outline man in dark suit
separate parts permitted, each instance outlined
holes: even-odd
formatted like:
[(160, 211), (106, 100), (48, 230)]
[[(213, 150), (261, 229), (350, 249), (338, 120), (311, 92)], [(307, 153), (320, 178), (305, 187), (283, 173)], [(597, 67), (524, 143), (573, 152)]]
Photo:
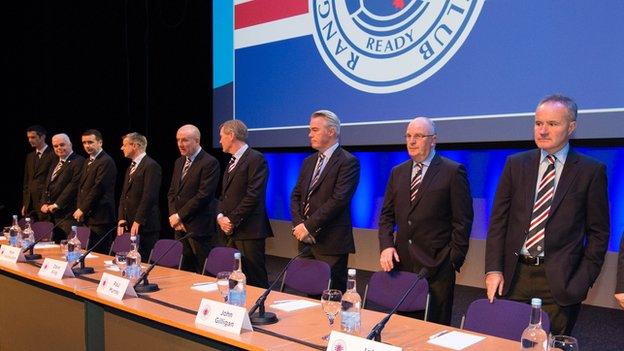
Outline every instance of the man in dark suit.
[(58, 159), (55, 165), (51, 167), (47, 179), (45, 189), (42, 200), (41, 212), (50, 216), (54, 224), (58, 225), (53, 234), (53, 240), (58, 243), (61, 240), (67, 238), (71, 230), (71, 226), (76, 224), (75, 220), (71, 216), (76, 209), (76, 200), (78, 188), (84, 164), (84, 157), (73, 152), (72, 144), (69, 138), (66, 134), (57, 134), (52, 137), (52, 146)]
[(346, 290), (348, 254), (355, 252), (352, 229), (350, 203), (359, 182), (360, 165), (358, 159), (339, 146), (340, 122), (338, 118), (332, 111), (321, 110), (313, 113), (310, 120), (309, 135), (311, 147), (319, 151), (307, 157), (303, 162), (297, 182), (291, 196), (291, 212), (293, 227), (293, 235), (299, 242), (299, 250), (305, 245), (311, 245), (310, 253), (301, 257), (312, 258), (327, 262), (331, 268), (331, 287), (342, 291)]
[(581, 304), (601, 270), (608, 244), (610, 231), (606, 168), (604, 164), (574, 151), (569, 145), (569, 137), (576, 128), (577, 106), (573, 100), (560, 94), (545, 97), (538, 105), (535, 113), (534, 138), (538, 149), (519, 153), (508, 157), (499, 183), (493, 207), (486, 245), (485, 269), (487, 294), (491, 302), (497, 293), (511, 300), (527, 302), (534, 297), (542, 298), (542, 307), (549, 315), (553, 334), (570, 334), (576, 321)]
[(620, 245), (620, 248), (618, 258), (616, 287), (614, 296), (615, 298), (622, 308), (624, 308), (624, 233), (623, 233)]
[(123, 137), (121, 150), (126, 158), (132, 160), (125, 174), (123, 186), (120, 198), (118, 213), (118, 225), (117, 234), (121, 235), (129, 231), (132, 236), (139, 235), (139, 250), (142, 260), (147, 261), (154, 245), (159, 237), (160, 227), (159, 196), (162, 174), (160, 165), (146, 154), (147, 141), (146, 137), (138, 133), (129, 133)]
[[(437, 154), (435, 148), (437, 138), (433, 121), (427, 118), (421, 117), (410, 121), (405, 134), (407, 149), (410, 159), (393, 168), (387, 186), (379, 222), (380, 264), (384, 271), (390, 271), (395, 268), (395, 262), (398, 269), (417, 273), (427, 267), (430, 296), (429, 321), (450, 325), (452, 313), (455, 279), (455, 271), (459, 272), (468, 250), (473, 217), (472, 199), (464, 166)], [(398, 229), (394, 239), (395, 225)]]
[[(115, 203), (114, 199), (117, 170), (114, 161), (102, 148), (103, 142), (101, 133), (93, 128), (82, 133), (82, 145), (89, 157), (84, 164), (77, 196), (77, 208), (73, 216), (76, 221), (85, 223), (90, 230), (89, 248), (93, 247), (102, 237), (116, 226), (115, 215)], [(107, 254), (112, 242), (110, 238), (103, 240), (94, 251)]]
[(242, 264), (244, 272), (250, 285), (267, 288), (268, 284), (267, 272), (265, 262), (265, 239), (273, 234), (265, 207), (266, 189), (268, 178), (268, 167), (263, 155), (246, 144), (247, 134), (247, 128), (241, 120), (228, 120), (220, 126), (220, 143), (224, 152), (233, 155), (225, 170), (222, 183), (222, 190), (217, 209), (217, 221), (220, 229), (226, 237), (227, 246), (237, 248), (242, 254)]
[(41, 201), (45, 186), (48, 173), (54, 162), (54, 155), (52, 151), (45, 142), (46, 135), (46, 131), (41, 125), (35, 125), (28, 128), (26, 132), (29, 143), (35, 150), (26, 155), (24, 171), (23, 188), (23, 199), (21, 211), (21, 216), (33, 216), (35, 220), (48, 220), (47, 215), (40, 213)]
[(177, 131), (176, 138), (181, 157), (176, 160), (168, 195), (169, 219), (170, 226), (174, 229), (176, 238), (180, 238), (191, 232), (190, 237), (182, 241), (184, 247), (182, 268), (186, 270), (201, 273), (205, 259), (211, 249), (215, 231), (215, 211), (216, 207), (215, 192), (218, 184), (220, 169), (218, 161), (202, 149), (200, 145), (200, 130), (193, 125), (184, 125)]

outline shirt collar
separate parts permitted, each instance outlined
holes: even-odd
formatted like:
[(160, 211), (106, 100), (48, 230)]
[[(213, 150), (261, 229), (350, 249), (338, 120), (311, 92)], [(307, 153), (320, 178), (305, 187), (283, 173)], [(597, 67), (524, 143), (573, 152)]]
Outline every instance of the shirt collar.
[[(555, 164), (556, 163), (565, 164), (565, 163), (570, 147), (568, 142), (564, 147), (552, 155), (556, 158)], [(540, 163), (544, 162), (544, 161), (549, 154), (545, 150), (541, 149), (540, 150)]]
[(46, 145), (45, 143), (44, 145), (41, 149), (37, 149), (36, 152), (38, 152), (42, 154), (43, 154), (48, 147), (47, 143)]
[(200, 153), (202, 149), (203, 148), (199, 147), (196, 152), (192, 155), (191, 156), (187, 156), (188, 160), (189, 158), (191, 162), (193, 162), (199, 153)]
[(104, 149), (100, 149), (94, 156), (90, 156), (90, 159), (94, 160), (100, 155), (103, 150)]
[(136, 165), (140, 164), (140, 163), (142, 160), (146, 155), (146, 153), (144, 152), (140, 154), (137, 157), (132, 160)]
[(64, 158), (60, 158), (59, 161), (61, 161), (66, 162), (69, 158), (74, 152), (73, 151), (71, 152), (65, 157)]
[[(427, 157), (424, 161), (420, 162), (421, 163), (423, 164), (423, 167), (429, 167), (430, 164), (435, 155), (435, 149), (432, 149)], [(413, 165), (415, 165), (418, 163), (414, 161), (413, 160)]]
[(245, 143), (240, 147), (238, 151), (237, 151), (231, 156), (235, 158), (235, 160), (239, 160), (247, 149), (249, 148), (248, 144)]
[(337, 148), (338, 148), (339, 144), (337, 141), (336, 143), (323, 152), (321, 153), (325, 156), (327, 160), (329, 160)]

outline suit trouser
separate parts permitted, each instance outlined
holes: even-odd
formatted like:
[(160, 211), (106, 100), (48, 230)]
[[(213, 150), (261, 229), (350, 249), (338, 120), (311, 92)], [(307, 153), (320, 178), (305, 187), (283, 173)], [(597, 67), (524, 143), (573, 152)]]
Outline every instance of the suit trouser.
[(268, 278), (265, 261), (265, 238), (260, 239), (234, 240), (228, 241), (228, 246), (238, 249), (241, 253), (242, 257), (242, 263), (243, 273), (246, 275), (247, 283), (253, 286), (264, 288), (268, 288)]
[(538, 266), (524, 264), (519, 262), (510, 286), (510, 290), (505, 297), (511, 300), (527, 303), (530, 303), (531, 298), (542, 298), (542, 309), (548, 314), (550, 321), (550, 329), (553, 335), (561, 334), (570, 335), (575, 324), (581, 307), (580, 303), (568, 306), (561, 306), (557, 304), (553, 297), (549, 287), (545, 272), (545, 267), (543, 264)]
[[(427, 278), (429, 286), (430, 301), (429, 302), (428, 316), (427, 321), (446, 325), (450, 325), (452, 316), (452, 310), (454, 299), (454, 290), (456, 277), (455, 272), (448, 257), (436, 270), (433, 276)], [(425, 313), (421, 312), (404, 312), (399, 314), (410, 317), (422, 319)], [(419, 263), (414, 263), (414, 266), (411, 271), (417, 273), (423, 268)]]
[(93, 251), (104, 254), (108, 254), (113, 240), (113, 234), (109, 233), (110, 229), (116, 230), (116, 226), (115, 223), (110, 223), (108, 224), (88, 225), (90, 231), (90, 235), (88, 248), (93, 247), (104, 235), (108, 233), (108, 237), (101, 242)]
[(326, 262), (330, 266), (331, 272), (331, 288), (340, 290), (344, 293), (346, 291), (347, 279), (347, 268), (348, 258), (349, 254), (330, 255), (315, 253), (313, 249), (307, 254), (300, 256), (303, 258), (314, 259)]
[(65, 218), (66, 214), (62, 216), (55, 214), (51, 215), (51, 220), (54, 225), (58, 225), (58, 227), (54, 229), (53, 233), (52, 238), (55, 243), (59, 243), (62, 240), (68, 238), (71, 232), (71, 226), (77, 225), (77, 222), (72, 218), (70, 213), (68, 218)]
[(147, 262), (154, 246), (156, 242), (159, 238), (159, 231), (153, 231), (147, 232), (139, 231), (139, 252), (141, 256), (142, 262)]
[[(203, 235), (201, 236), (192, 236), (186, 239), (182, 240), (183, 250), (182, 269), (188, 271), (202, 274), (203, 267), (206, 259), (213, 246), (211, 240), (211, 235)], [(174, 235), (177, 240), (187, 234), (186, 232), (176, 231)]]

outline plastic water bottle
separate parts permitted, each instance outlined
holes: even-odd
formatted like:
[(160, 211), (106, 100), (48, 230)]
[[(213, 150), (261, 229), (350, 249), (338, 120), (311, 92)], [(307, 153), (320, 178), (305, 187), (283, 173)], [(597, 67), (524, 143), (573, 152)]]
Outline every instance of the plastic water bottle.
[(131, 236), (131, 251), (127, 253), (126, 260), (127, 265), (124, 272), (125, 277), (131, 281), (134, 285), (138, 279), (141, 275), (142, 271), (141, 264), (141, 256), (138, 250), (138, 245), (137, 236)]
[(356, 269), (348, 269), (347, 291), (343, 294), (341, 302), (341, 330), (346, 333), (357, 335), (359, 335), (361, 322), (361, 298), (356, 289)]
[(70, 238), (67, 243), (67, 251), (66, 258), (68, 262), (73, 262), (77, 261), (80, 257), (82, 253), (81, 247), (81, 243), (78, 237), (77, 232), (77, 227), (72, 225), (71, 229)]
[(228, 294), (228, 298), (227, 302), (232, 305), (243, 307), (247, 306), (246, 305), (246, 276), (242, 271), (242, 267), (241, 254), (238, 252), (234, 254), (235, 264), (236, 270), (231, 273), (229, 280), (230, 284), (230, 288)]
[(541, 322), (541, 312), (542, 300), (538, 298), (533, 298), (531, 301), (532, 308), (531, 313), (530, 322), (527, 328), (523, 331), (521, 339), (521, 350), (535, 350), (544, 351), (548, 350), (548, 338), (546, 332), (543, 330)]
[(20, 241), (20, 245), (22, 248), (26, 248), (35, 241), (34, 234), (34, 232), (31, 227), (31, 220), (28, 216), (25, 219), (26, 222), (25, 227), (22, 233)]
[(18, 221), (18, 217), (17, 215), (13, 215), (13, 223), (9, 231), (9, 245), (14, 247), (18, 247), (19, 243), (19, 241), (22, 235), (22, 231), (20, 226), (19, 225)]

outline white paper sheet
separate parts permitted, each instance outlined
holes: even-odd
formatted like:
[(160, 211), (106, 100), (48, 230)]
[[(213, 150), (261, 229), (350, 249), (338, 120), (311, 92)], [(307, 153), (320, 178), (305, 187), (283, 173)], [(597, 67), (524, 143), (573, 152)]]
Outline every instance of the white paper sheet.
[(60, 247), (60, 245), (53, 242), (40, 242), (35, 245), (35, 249), (41, 249), (52, 248), (56, 248)]
[(439, 346), (456, 350), (461, 350), (478, 342), (486, 338), (485, 337), (456, 331), (452, 331), (428, 341), (428, 343)]
[(294, 300), (290, 301), (281, 303), (275, 303), (269, 306), (271, 307), (280, 310), (284, 311), (289, 312), (301, 309), (303, 309), (320, 305), (320, 303), (306, 300)]
[(198, 283), (201, 285), (193, 285), (191, 288), (191, 289), (203, 292), (211, 292), (219, 290), (216, 282), (210, 282), (208, 283)]

